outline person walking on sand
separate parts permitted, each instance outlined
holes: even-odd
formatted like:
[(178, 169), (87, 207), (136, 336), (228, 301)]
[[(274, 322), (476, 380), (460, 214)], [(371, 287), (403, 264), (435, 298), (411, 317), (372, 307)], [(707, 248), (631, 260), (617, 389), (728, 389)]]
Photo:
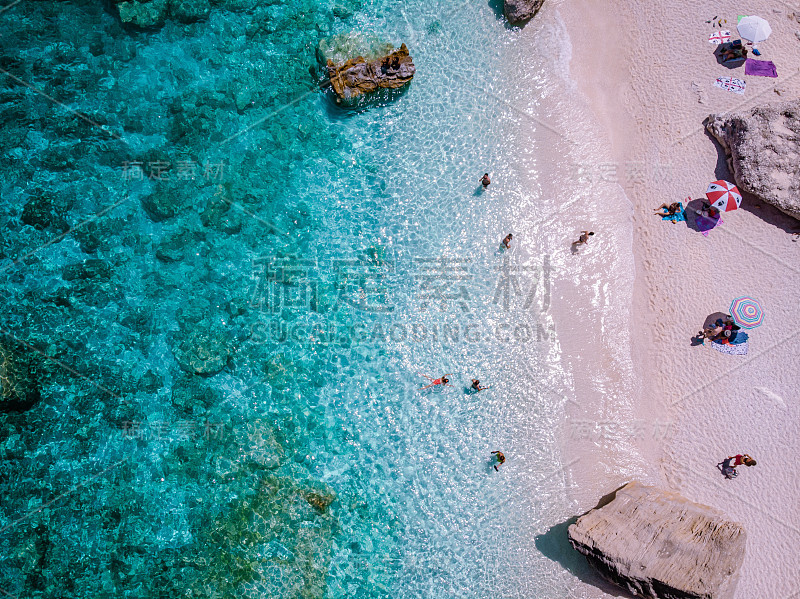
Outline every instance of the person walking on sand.
[(496, 464), (494, 464), (494, 469), (499, 472), (499, 470), (498, 466), (503, 464), (505, 462), (505, 458), (504, 454), (500, 451), (492, 451), (491, 454), (495, 455), (496, 460)]
[(749, 467), (757, 465), (757, 461), (747, 454), (738, 454), (734, 456), (730, 456), (718, 464), (722, 473), (728, 480), (738, 475), (737, 474), (736, 467), (743, 464)]
[(484, 188), (488, 187), (490, 185), (491, 181), (488, 173), (486, 173), (481, 177), (480, 182)]
[(582, 231), (582, 232), (578, 240), (571, 244), (576, 247), (588, 243), (589, 237), (594, 235), (594, 232), (586, 231)]
[(506, 249), (510, 249), (510, 244), (513, 238), (513, 234), (510, 233), (502, 240), (501, 245)]

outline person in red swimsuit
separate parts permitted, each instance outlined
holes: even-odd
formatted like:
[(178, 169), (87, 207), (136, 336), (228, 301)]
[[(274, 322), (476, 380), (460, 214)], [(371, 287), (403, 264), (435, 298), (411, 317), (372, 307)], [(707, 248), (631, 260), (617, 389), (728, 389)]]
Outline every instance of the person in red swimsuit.
[(439, 378), (435, 379), (427, 375), (421, 373), (417, 373), (419, 374), (432, 382), (428, 385), (427, 385), (418, 390), (421, 391), (437, 385), (449, 386), (449, 379), (446, 377), (452, 375), (452, 373), (443, 375)]

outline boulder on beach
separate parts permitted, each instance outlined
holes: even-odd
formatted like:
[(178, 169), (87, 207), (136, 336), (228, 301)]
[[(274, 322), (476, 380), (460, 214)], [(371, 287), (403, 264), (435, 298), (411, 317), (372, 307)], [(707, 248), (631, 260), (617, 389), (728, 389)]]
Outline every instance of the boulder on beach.
[(413, 61), (405, 44), (402, 44), (400, 48), (373, 60), (369, 61), (362, 56), (358, 56), (339, 64), (328, 58), (326, 67), (330, 83), (339, 100), (352, 100), (380, 89), (399, 89), (409, 84), (415, 73)]
[(793, 217), (800, 219), (800, 122), (800, 100), (770, 104), (754, 108), (741, 113), (710, 115), (705, 122), (706, 129), (719, 141), (726, 154), (729, 168), (739, 188), (763, 201), (771, 204)]
[(537, 14), (545, 0), (504, 0), (504, 14), (507, 20), (513, 25), (524, 25)]
[(746, 533), (741, 524), (731, 521), (722, 513), (710, 507), (694, 503), (678, 494), (643, 485), (634, 481), (617, 490), (611, 501), (586, 513), (568, 528), (569, 541), (603, 577), (638, 596), (653, 599), (732, 599), (738, 579), (738, 570), (745, 556)]

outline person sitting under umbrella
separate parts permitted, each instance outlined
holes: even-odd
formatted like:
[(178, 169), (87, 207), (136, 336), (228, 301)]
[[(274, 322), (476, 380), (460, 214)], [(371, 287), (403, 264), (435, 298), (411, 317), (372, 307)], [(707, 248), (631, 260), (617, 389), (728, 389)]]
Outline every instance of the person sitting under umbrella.
[(724, 320), (718, 319), (713, 326), (703, 330), (703, 335), (710, 340), (724, 343), (729, 342), (730, 338), (735, 335), (740, 328), (732, 319), (729, 315)]
[(706, 201), (703, 201), (701, 208), (699, 210), (695, 210), (696, 214), (705, 218), (710, 219), (716, 219), (719, 215), (719, 211)]
[(748, 52), (747, 48), (742, 45), (741, 40), (735, 40), (722, 51), (722, 61), (725, 62), (739, 60), (746, 60)]

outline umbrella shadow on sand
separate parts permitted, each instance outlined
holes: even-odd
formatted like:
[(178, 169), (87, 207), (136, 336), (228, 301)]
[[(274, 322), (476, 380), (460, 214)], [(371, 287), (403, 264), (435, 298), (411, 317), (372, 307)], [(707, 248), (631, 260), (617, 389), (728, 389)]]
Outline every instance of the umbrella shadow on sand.
[(691, 345), (694, 346), (703, 345), (704, 341), (704, 337), (702, 335), (702, 331), (716, 325), (718, 321), (724, 321), (731, 317), (730, 315), (720, 312), (715, 312), (707, 316), (704, 321), (700, 331), (691, 338)]
[(723, 56), (728, 50), (732, 48), (732, 43), (724, 43), (717, 46), (714, 52), (714, 55), (718, 64), (732, 70), (744, 65), (746, 61), (746, 57), (735, 58), (724, 60)]
[(684, 215), (686, 219), (687, 227), (694, 231), (703, 233), (709, 231), (718, 225), (721, 214), (718, 213), (716, 218), (706, 218), (696, 212), (701, 211), (708, 206), (708, 202), (704, 199), (694, 199), (686, 203)]

